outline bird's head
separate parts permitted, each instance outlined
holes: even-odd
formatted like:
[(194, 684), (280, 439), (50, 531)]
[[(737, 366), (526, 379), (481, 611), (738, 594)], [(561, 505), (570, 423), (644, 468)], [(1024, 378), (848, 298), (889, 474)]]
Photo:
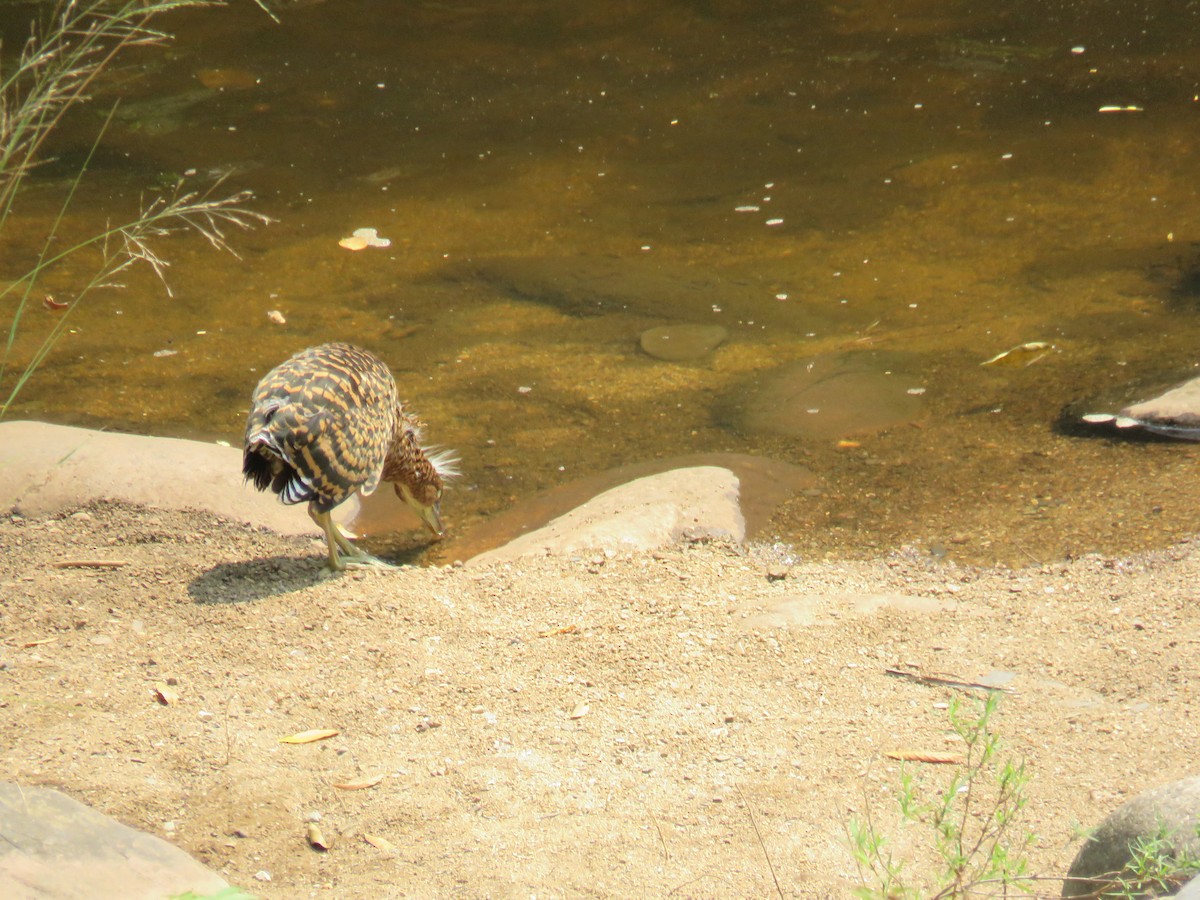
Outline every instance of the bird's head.
[(411, 484), (400, 482), (394, 484), (395, 493), (412, 508), (434, 535), (439, 537), (443, 535), (444, 530), (440, 514), (440, 503), (443, 487), (442, 481), (435, 473), (433, 479), (418, 482)]
[(444, 532), (440, 511), (440, 502), (446, 480), (451, 480), (460, 476), (459, 460), (455, 452), (442, 448), (416, 448), (414, 440), (412, 453), (406, 455), (406, 465), (398, 472), (394, 482), (395, 493), (412, 508), (434, 535), (440, 537)]

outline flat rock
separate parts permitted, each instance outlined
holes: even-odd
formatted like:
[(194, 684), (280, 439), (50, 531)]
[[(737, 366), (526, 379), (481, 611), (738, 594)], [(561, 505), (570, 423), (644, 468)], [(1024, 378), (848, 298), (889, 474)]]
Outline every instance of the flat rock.
[[(520, 500), (511, 507), (476, 525), (464, 534), (451, 533), (446, 550), (458, 559), (468, 559), (501, 546), (541, 527), (608, 490), (636, 479), (684, 468), (712, 466), (728, 469), (737, 476), (739, 484), (738, 501), (744, 519), (747, 538), (754, 538), (764, 530), (779, 505), (799, 491), (816, 489), (819, 485), (817, 477), (805, 468), (781, 461), (748, 454), (724, 453), (702, 453), (638, 462), (574, 480)], [(380, 502), (374, 494), (363, 502), (363, 515), (354, 524), (367, 533), (383, 533), (407, 527), (408, 510), (397, 511), (396, 504)]]
[(0, 897), (42, 897), (48, 900), (139, 900), (157, 900), (190, 892), (203, 897), (229, 888), (226, 881), (175, 846), (155, 836), (132, 829), (52, 789), (0, 782)]
[(1123, 805), (1108, 816), (1078, 853), (1070, 868), (1062, 892), (1063, 898), (1095, 896), (1100, 886), (1096, 882), (1083, 880), (1100, 878), (1122, 870), (1132, 858), (1130, 849), (1139, 839), (1150, 840), (1165, 835), (1174, 847), (1173, 857), (1178, 857), (1185, 851), (1193, 857), (1200, 854), (1200, 836), (1196, 833), (1200, 822), (1200, 776), (1184, 779), (1145, 791)]
[(666, 361), (688, 361), (703, 358), (728, 338), (727, 328), (717, 325), (680, 324), (655, 327), (642, 332), (640, 339), (640, 346), (643, 351), (654, 358)]
[[(124, 434), (27, 421), (0, 422), (0, 510), (11, 510), (27, 516), (49, 515), (97, 500), (111, 499), (158, 508), (197, 509), (271, 529), (282, 534), (313, 534), (314, 527), (303, 505), (286, 507), (270, 493), (262, 493), (243, 483), (241, 449), (195, 441)], [(357, 514), (357, 501), (354, 497), (335, 511), (334, 517), (342, 522)]]
[(919, 420), (924, 411), (920, 380), (903, 370), (908, 358), (898, 354), (869, 351), (814, 356), (783, 366), (762, 376), (732, 403), (726, 415), (741, 433), (813, 438), (827, 440), (872, 433)]
[(473, 558), (471, 562), (490, 562), (510, 560), (526, 556), (569, 555), (598, 550), (650, 550), (670, 546), (685, 540), (714, 539), (741, 542), (745, 536), (745, 522), (739, 504), (739, 480), (732, 471), (712, 465), (675, 470), (641, 478), (604, 492), (539, 529)]

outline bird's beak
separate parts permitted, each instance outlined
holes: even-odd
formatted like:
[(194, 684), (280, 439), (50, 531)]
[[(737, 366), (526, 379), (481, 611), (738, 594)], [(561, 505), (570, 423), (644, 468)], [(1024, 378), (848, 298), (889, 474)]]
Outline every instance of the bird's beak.
[(423, 522), (426, 526), (435, 536), (440, 537), (444, 534), (443, 524), (440, 515), (440, 502), (436, 502), (432, 506), (419, 509), (418, 512)]

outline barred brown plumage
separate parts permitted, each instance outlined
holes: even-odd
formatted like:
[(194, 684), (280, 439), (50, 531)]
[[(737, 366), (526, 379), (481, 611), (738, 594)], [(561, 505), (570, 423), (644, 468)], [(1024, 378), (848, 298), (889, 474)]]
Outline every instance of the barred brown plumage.
[(346, 343), (332, 343), (304, 349), (267, 373), (255, 388), (245, 434), (243, 475), (260, 490), (272, 489), (285, 504), (307, 501), (309, 514), (325, 533), (328, 546), (328, 568), (339, 571), (347, 564), (381, 564), (378, 560), (355, 547), (330, 519), (330, 511), (356, 492), (368, 496), (383, 481), (393, 482), (396, 494), (407, 502), (437, 537), (443, 533), (439, 506), (445, 480), (458, 474), (456, 457), (446, 450), (432, 452), (421, 447), (421, 424), (400, 403), (395, 381), (388, 367), (370, 352)]

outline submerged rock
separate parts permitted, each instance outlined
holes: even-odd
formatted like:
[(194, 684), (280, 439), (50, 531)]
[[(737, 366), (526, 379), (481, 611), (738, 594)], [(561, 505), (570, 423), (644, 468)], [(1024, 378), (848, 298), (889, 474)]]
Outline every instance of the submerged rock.
[(728, 338), (727, 328), (716, 325), (680, 324), (652, 328), (643, 332), (640, 337), (640, 348), (650, 356), (667, 361), (687, 361), (701, 358), (712, 351)]
[(830, 439), (856, 434), (872, 433), (918, 420), (924, 412), (920, 380), (904, 371), (909, 359), (901, 354), (866, 351), (838, 354), (823, 354), (783, 366), (764, 375), (727, 414), (733, 426), (743, 433)]

